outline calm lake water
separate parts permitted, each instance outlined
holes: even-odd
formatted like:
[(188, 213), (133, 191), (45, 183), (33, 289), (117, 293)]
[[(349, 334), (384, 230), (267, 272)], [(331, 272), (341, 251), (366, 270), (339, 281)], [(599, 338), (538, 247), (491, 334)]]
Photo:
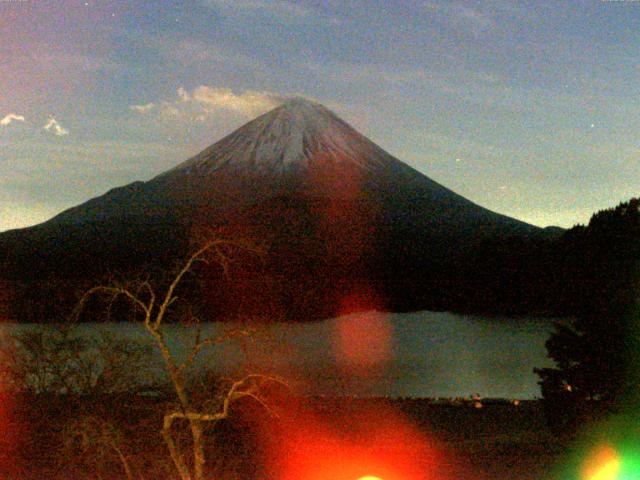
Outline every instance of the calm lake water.
[[(271, 324), (262, 326), (257, 333), (241, 342), (228, 342), (205, 350), (199, 357), (199, 368), (206, 367), (221, 373), (229, 373), (239, 369), (271, 372), (285, 377), (299, 393), (327, 395), (377, 395), (423, 397), (444, 397), (467, 396), (478, 392), (481, 396), (529, 399), (541, 396), (533, 367), (551, 366), (544, 345), (553, 327), (551, 320), (530, 318), (500, 319), (424, 311), (414, 313), (392, 314), (373, 312), (352, 315), (310, 324)], [(77, 327), (80, 335), (92, 336), (106, 331), (117, 337), (153, 343), (141, 324), (103, 324), (82, 324)], [(183, 356), (193, 341), (193, 328), (170, 324), (166, 329), (166, 336), (177, 357)], [(203, 336), (217, 336), (233, 326), (211, 323), (203, 326)], [(5, 325), (0, 325), (0, 331), (35, 328), (33, 325)], [(160, 365), (160, 355), (154, 350), (154, 363)], [(162, 375), (162, 369), (158, 367), (157, 374)]]

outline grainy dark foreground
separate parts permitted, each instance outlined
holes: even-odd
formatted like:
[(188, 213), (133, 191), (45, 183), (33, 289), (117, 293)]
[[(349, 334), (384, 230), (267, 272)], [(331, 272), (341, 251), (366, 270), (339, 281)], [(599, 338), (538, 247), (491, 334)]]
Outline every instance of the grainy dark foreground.
[[(129, 396), (95, 398), (41, 395), (13, 398), (13, 408), (5, 414), (3, 429), (0, 436), (0, 479), (67, 479), (102, 478), (112, 480), (127, 479), (127, 467), (133, 478), (174, 478), (173, 468), (159, 432), (163, 413), (172, 404), (161, 397)], [(565, 450), (563, 443), (547, 427), (542, 407), (537, 401), (526, 401), (519, 404), (501, 403), (486, 404), (480, 409), (471, 402), (440, 403), (427, 399), (296, 398), (296, 403), (328, 425), (341, 425), (343, 438), (350, 438), (353, 425), (344, 419), (365, 418), (371, 411), (394, 412), (432, 444), (428, 447), (440, 452), (437, 460), (416, 458), (416, 462), (439, 463), (434, 468), (443, 479), (484, 479), (547, 480), (553, 477), (554, 465), (560, 461)], [(282, 408), (276, 417), (267, 417), (248, 401), (237, 406), (231, 419), (219, 423), (207, 432), (210, 479), (280, 479), (266, 445), (287, 440), (278, 436), (288, 432), (282, 425), (299, 421), (292, 409)], [(270, 442), (262, 441), (266, 427)], [(380, 421), (371, 417), (370, 426)]]

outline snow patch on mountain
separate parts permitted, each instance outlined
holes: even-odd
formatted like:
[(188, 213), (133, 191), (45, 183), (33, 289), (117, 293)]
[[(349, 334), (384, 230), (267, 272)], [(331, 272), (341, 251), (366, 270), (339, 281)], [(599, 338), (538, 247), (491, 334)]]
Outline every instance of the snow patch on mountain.
[(177, 166), (166, 174), (179, 171), (185, 174), (204, 175), (212, 174), (222, 168), (232, 168), (247, 169), (256, 173), (270, 173), (283, 172), (293, 168), (308, 168), (315, 161), (349, 162), (367, 170), (381, 167), (390, 161), (389, 155), (358, 132), (322, 105), (303, 98), (294, 98), (271, 111), (255, 119), (197, 155)]

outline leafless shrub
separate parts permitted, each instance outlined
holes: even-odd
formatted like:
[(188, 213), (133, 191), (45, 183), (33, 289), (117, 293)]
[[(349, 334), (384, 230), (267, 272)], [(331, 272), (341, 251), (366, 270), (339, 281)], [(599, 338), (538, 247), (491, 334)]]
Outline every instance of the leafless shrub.
[(118, 338), (107, 332), (92, 336), (83, 335), (75, 325), (58, 325), (56, 326), (36, 326), (5, 333), (4, 338), (0, 339), (0, 388), (37, 394), (43, 393), (89, 395), (118, 393), (132, 391), (140, 387), (140, 379), (145, 377), (144, 372), (149, 368), (150, 346), (134, 340)]

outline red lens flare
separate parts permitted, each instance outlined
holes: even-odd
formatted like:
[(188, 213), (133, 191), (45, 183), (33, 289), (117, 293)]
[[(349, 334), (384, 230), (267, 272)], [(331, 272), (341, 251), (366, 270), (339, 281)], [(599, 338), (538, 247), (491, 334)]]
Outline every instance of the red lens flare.
[(281, 430), (275, 435), (271, 435), (271, 442), (266, 450), (269, 456), (267, 462), (278, 480), (438, 480), (450, 478), (447, 473), (443, 454), (436, 444), (392, 409), (375, 401), (361, 403), (355, 408), (346, 400), (335, 400), (344, 403), (342, 412), (339, 404), (331, 406), (330, 410), (313, 411), (297, 408), (295, 413), (279, 423)]
[(339, 312), (341, 316), (336, 319), (334, 338), (334, 350), (336, 358), (340, 367), (354, 374), (360, 374), (364, 375), (383, 368), (392, 355), (392, 327), (387, 314), (379, 311), (385, 307), (372, 288), (366, 287), (355, 288), (341, 300)]
[(364, 373), (375, 368), (381, 368), (390, 359), (392, 343), (392, 330), (387, 315), (381, 312), (366, 312), (339, 317), (336, 321), (335, 344), (336, 356), (340, 366), (349, 370), (354, 370)]

